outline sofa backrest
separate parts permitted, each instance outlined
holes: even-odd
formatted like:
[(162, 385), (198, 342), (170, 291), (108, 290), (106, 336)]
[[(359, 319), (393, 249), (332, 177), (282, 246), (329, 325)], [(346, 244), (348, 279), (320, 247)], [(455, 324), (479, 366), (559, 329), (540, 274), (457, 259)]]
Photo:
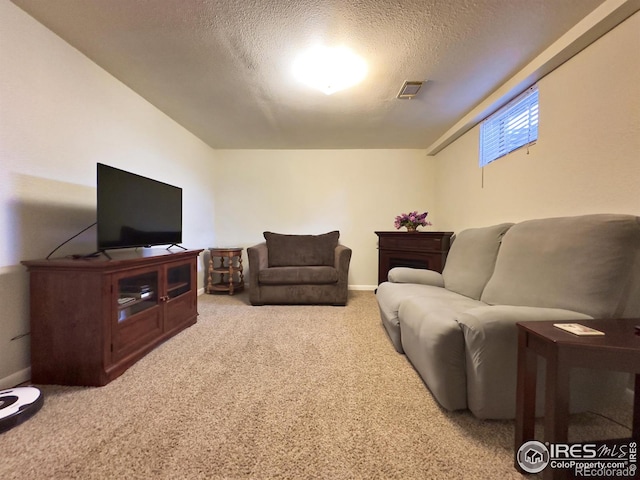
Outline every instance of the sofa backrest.
[(621, 300), (623, 307), (623, 309), (621, 317), (626, 318), (640, 318), (640, 248), (637, 249), (635, 260), (633, 264), (629, 282)]
[(297, 235), (281, 234), (270, 232), (264, 232), (268, 253), (268, 267), (296, 266), (335, 266), (335, 250), (338, 244), (339, 238), (339, 231), (333, 231), (328, 233), (319, 235)]
[(484, 289), (481, 300), (489, 304), (518, 305), (568, 309), (599, 318), (618, 317), (631, 313), (628, 307), (629, 299), (634, 296), (630, 290), (635, 282), (632, 278), (638, 275), (637, 266), (640, 244), (640, 227), (639, 218), (631, 215), (597, 214), (572, 217), (553, 218), (525, 221), (515, 225), (505, 234), (496, 262), (494, 273)]
[(496, 259), (499, 250), (502, 237), (513, 224), (509, 222), (489, 227), (466, 229), (456, 235), (452, 244), (442, 273), (445, 288), (476, 300), (480, 299), (483, 289), (493, 273)]

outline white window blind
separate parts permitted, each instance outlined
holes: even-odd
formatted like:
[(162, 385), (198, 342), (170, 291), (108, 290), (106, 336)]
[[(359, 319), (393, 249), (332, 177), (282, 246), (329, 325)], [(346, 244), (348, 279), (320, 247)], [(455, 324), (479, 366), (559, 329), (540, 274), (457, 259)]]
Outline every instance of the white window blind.
[(480, 134), (480, 152), (479, 165), (483, 167), (494, 160), (507, 154), (525, 145), (531, 144), (537, 140), (538, 136), (538, 89), (536, 84), (490, 116), (481, 123)]

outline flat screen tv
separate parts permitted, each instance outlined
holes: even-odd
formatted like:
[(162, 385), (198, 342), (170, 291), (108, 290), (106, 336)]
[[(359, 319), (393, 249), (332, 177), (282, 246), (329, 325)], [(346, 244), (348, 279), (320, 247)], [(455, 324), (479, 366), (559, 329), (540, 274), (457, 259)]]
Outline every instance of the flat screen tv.
[(111, 249), (137, 247), (147, 247), (157, 245), (177, 245), (182, 242), (182, 189), (171, 185), (99, 163), (97, 167), (97, 246), (99, 251)]

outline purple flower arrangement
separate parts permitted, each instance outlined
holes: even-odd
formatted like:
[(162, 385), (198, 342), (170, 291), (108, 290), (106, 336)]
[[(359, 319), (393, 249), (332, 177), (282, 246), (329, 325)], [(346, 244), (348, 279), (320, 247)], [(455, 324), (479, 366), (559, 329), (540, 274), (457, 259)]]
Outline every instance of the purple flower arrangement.
[(431, 222), (427, 221), (426, 218), (429, 212), (425, 212), (420, 214), (416, 211), (409, 213), (403, 213), (395, 217), (394, 225), (397, 230), (404, 226), (410, 231), (415, 230), (419, 226), (425, 226), (432, 225)]

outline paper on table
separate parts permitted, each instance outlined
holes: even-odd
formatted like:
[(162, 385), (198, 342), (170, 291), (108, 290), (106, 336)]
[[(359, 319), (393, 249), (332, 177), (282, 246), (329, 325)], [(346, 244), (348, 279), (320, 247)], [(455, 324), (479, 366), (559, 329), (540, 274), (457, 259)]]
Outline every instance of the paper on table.
[(604, 332), (579, 324), (575, 323), (567, 323), (565, 324), (557, 323), (553, 325), (558, 328), (579, 336), (604, 335)]

